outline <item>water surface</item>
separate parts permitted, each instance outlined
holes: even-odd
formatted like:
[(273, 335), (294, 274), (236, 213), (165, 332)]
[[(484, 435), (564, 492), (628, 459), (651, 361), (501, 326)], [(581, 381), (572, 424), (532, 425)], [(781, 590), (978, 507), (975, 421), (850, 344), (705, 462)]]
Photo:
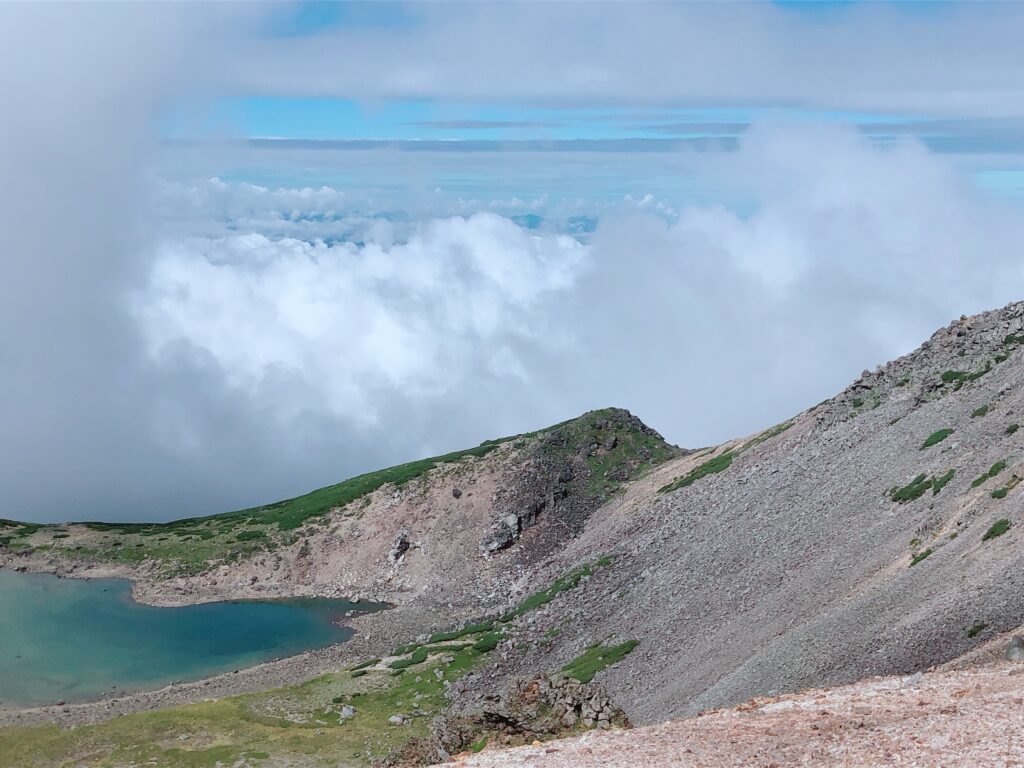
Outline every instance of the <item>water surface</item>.
[(0, 706), (21, 706), (96, 698), (106, 693), (155, 688), (177, 680), (192, 680), (343, 641), (353, 633), (336, 623), (349, 609), (376, 610), (382, 606), (329, 599), (304, 599), (220, 602), (171, 609), (144, 605), (132, 601), (129, 581), (108, 579), (61, 579), (45, 574), (21, 574), (0, 569)]

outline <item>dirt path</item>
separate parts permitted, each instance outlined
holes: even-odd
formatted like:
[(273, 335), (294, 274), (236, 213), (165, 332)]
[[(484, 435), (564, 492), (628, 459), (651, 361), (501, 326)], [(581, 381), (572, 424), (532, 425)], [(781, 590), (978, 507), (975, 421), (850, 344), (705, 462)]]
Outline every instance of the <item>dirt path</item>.
[(1024, 766), (1024, 666), (1003, 663), (977, 671), (941, 672), (903, 677), (870, 679), (851, 686), (751, 701), (732, 709), (714, 711), (700, 716), (627, 731), (591, 732), (580, 737), (504, 751), (496, 750), (457, 758), (447, 766), (482, 768), (491, 766), (533, 768), (697, 767), (870, 766)]

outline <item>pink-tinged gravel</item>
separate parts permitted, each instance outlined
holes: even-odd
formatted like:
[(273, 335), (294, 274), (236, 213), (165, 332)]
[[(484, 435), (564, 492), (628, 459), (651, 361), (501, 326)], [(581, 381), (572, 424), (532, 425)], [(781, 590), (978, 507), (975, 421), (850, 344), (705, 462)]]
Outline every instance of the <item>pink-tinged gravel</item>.
[(733, 708), (632, 730), (591, 732), (579, 737), (507, 750), (487, 750), (479, 754), (459, 756), (446, 765), (462, 768), (589, 768), (629, 768), (751, 766), (973, 766), (1024, 766), (1024, 665), (1001, 664), (974, 671), (938, 672), (906, 677), (874, 678), (850, 686), (754, 700)]

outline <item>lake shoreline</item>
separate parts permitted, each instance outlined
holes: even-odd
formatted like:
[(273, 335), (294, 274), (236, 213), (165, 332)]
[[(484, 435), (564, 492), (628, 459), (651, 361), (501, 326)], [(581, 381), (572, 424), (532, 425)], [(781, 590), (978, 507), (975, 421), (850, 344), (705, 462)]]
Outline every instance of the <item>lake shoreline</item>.
[(82, 702), (18, 708), (0, 706), (0, 727), (55, 724), (63, 728), (99, 722), (127, 714), (227, 697), (301, 683), (321, 675), (375, 656), (388, 655), (394, 647), (435, 627), (439, 618), (436, 610), (396, 607), (387, 610), (355, 616), (346, 621), (355, 634), (344, 642), (189, 682), (175, 683), (156, 689), (121, 694)]

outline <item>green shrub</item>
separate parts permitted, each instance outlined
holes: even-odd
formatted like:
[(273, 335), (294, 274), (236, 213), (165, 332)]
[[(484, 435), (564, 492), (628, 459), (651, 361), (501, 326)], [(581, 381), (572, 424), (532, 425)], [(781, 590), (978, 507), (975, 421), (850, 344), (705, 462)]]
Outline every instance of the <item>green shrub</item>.
[(928, 488), (932, 487), (933, 481), (924, 474), (920, 474), (911, 481), (908, 485), (901, 488), (894, 489), (890, 494), (892, 500), (901, 503), (907, 503), (918, 498), (925, 493)]
[(1011, 526), (1010, 520), (1003, 518), (996, 521), (983, 536), (982, 541), (984, 541), (1003, 535)]
[(972, 481), (971, 487), (975, 488), (982, 484), (987, 480), (994, 477), (1003, 471), (1007, 465), (1005, 460), (1000, 460), (992, 465), (988, 471)]
[(429, 655), (428, 649), (424, 647), (419, 647), (409, 657), (402, 659), (398, 659), (390, 663), (390, 668), (394, 670), (401, 670), (426, 661)]
[(959, 389), (964, 383), (977, 380), (992, 370), (992, 362), (987, 362), (985, 368), (979, 371), (968, 373), (963, 371), (949, 370), (942, 373), (941, 378), (944, 383), (956, 383), (955, 389)]
[(931, 555), (934, 551), (930, 548), (929, 548), (915, 555), (914, 555), (910, 563), (911, 567), (919, 563)]
[(351, 668), (353, 672), (363, 670), (369, 667), (380, 663), (381, 659), (379, 658), (373, 658), (365, 661)]
[(491, 632), (479, 638), (473, 645), (474, 650), (483, 653), (490, 652), (496, 648), (501, 639), (501, 633)]
[(487, 745), (488, 741), (488, 737), (485, 736), (480, 739), (469, 746), (469, 751), (473, 753), (478, 753), (482, 751)]
[(852, 403), (855, 408), (859, 408), (859, 407), (863, 406), (864, 402), (863, 399), (854, 397), (852, 400)]
[(971, 639), (981, 633), (987, 626), (987, 624), (980, 622), (978, 622), (971, 627), (967, 632), (967, 636)]
[(267, 538), (266, 532), (259, 530), (246, 530), (237, 534), (236, 540), (240, 542), (248, 541), (263, 540)]
[(1006, 345), (1015, 344), (1019, 344), (1024, 343), (1024, 336), (1009, 334), (1004, 339), (1003, 344)]
[(925, 440), (920, 449), (920, 450), (924, 450), (948, 438), (954, 431), (952, 428), (944, 428), (933, 433)]
[(534, 593), (523, 600), (516, 609), (501, 617), (500, 621), (507, 622), (530, 611), (546, 605), (559, 594), (574, 588), (581, 582), (583, 578), (588, 577), (599, 567), (606, 567), (615, 561), (615, 556), (608, 555), (576, 568), (554, 581), (547, 589)]
[(342, 703), (345, 699), (346, 698), (342, 695), (337, 695), (332, 698), (332, 703), (337, 704), (338, 704)]
[(937, 495), (947, 483), (952, 480), (955, 475), (955, 469), (950, 469), (942, 476), (933, 480), (932, 485), (933, 495)]
[(1008, 493), (1009, 488), (1004, 487), (1000, 487), (1002, 488), (995, 489), (991, 492), (990, 496), (995, 499), (1000, 499), (1005, 498)]
[(351, 675), (352, 678), (358, 678), (363, 676), (367, 674), (367, 670), (365, 669), (352, 670)]
[(981, 406), (973, 411), (971, 414), (972, 418), (982, 417), (986, 415), (990, 407), (986, 404)]
[(1012, 423), (1006, 427), (1005, 434), (1007, 435), (1011, 435), (1015, 433), (1019, 429), (1019, 425), (1016, 423)]
[(582, 654), (566, 665), (563, 669), (567, 676), (577, 680), (582, 683), (589, 683), (598, 672), (620, 661), (627, 655), (640, 643), (636, 640), (630, 640), (621, 644), (609, 647), (599, 643), (591, 646)]
[(421, 644), (417, 643), (413, 643), (409, 644), (396, 647), (392, 653), (393, 656), (401, 656), (412, 652), (421, 647)]
[(490, 631), (493, 627), (494, 621), (489, 621), (481, 623), (468, 625), (462, 629), (451, 631), (432, 634), (429, 639), (428, 643), (438, 643), (458, 639), (467, 635)]
[(681, 489), (706, 476), (727, 470), (738, 453), (727, 451), (707, 461), (692, 470), (687, 474), (667, 484), (659, 489), (659, 493), (667, 493)]

